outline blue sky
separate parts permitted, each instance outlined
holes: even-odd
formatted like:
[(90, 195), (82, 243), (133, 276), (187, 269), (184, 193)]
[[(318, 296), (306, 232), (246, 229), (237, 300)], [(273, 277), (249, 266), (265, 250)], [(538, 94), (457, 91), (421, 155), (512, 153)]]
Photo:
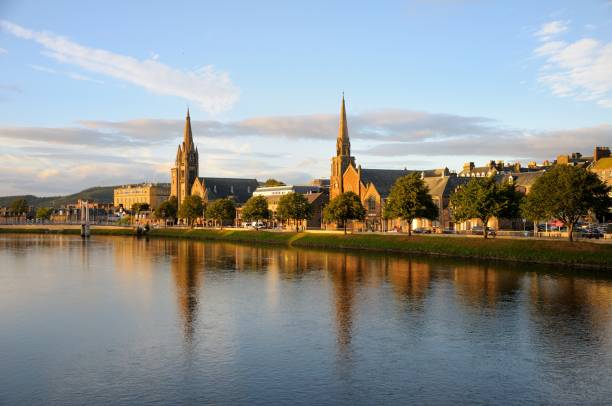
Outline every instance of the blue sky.
[(587, 153), (597, 144), (612, 144), (612, 2), (606, 0), (564, 1), (525, 1), (429, 0), (370, 2), (153, 2), (5, 1), (0, 2), (0, 140), (4, 146), (0, 152), (0, 194), (36, 193), (41, 195), (70, 192), (89, 186), (151, 180), (168, 180), (187, 105), (191, 108), (195, 136), (201, 152), (201, 176), (275, 177), (302, 183), (313, 177), (328, 176), (329, 159), (334, 152), (338, 109), (342, 90), (346, 93), (353, 152), (362, 166), (459, 169), (463, 161), (483, 162), (492, 159), (538, 161), (575, 150)]

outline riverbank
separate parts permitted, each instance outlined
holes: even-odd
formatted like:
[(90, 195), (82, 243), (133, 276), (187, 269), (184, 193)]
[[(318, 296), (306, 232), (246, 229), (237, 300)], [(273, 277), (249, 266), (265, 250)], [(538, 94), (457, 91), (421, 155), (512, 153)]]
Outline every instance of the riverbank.
[[(595, 269), (612, 269), (612, 245), (583, 242), (550, 241), (527, 239), (523, 240), (511, 239), (485, 239), (463, 237), (447, 238), (440, 236), (421, 236), (366, 234), (352, 234), (346, 235), (331, 233), (304, 232), (300, 233), (259, 231), (230, 229), (224, 230), (167, 228), (151, 230), (147, 236), (155, 238), (174, 238), (245, 243), (271, 244), (289, 247), (370, 251), (409, 254), (417, 254), (495, 260), (548, 264)], [(8, 227), (0, 228), (0, 233), (69, 234), (76, 235), (81, 232), (78, 228), (64, 226), (51, 228), (43, 227)], [(134, 229), (129, 228), (93, 227), (91, 231), (92, 235), (135, 235)]]

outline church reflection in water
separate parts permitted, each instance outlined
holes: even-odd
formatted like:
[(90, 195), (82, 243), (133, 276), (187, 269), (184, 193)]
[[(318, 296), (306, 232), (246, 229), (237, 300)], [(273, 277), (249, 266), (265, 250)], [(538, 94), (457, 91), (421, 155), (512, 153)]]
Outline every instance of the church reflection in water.
[[(532, 325), (529, 331), (534, 341), (551, 347), (563, 345), (563, 337), (571, 336), (576, 340), (600, 340), (603, 345), (612, 346), (612, 327), (609, 322), (612, 311), (612, 284), (609, 280), (592, 278), (582, 274), (560, 273), (545, 267), (529, 266), (525, 272), (515, 265), (490, 264), (446, 259), (419, 258), (288, 249), (270, 247), (153, 239), (149, 240), (115, 239), (114, 250), (118, 261), (133, 261), (135, 270), (149, 262), (151, 257), (169, 264), (185, 341), (191, 343), (197, 333), (199, 307), (207, 274), (221, 270), (242, 273), (261, 273), (269, 286), (266, 295), (277, 295), (280, 282), (298, 280), (318, 283), (329, 292), (329, 316), (332, 321), (339, 353), (349, 352), (358, 319), (355, 314), (371, 303), (372, 298), (367, 295), (368, 289), (375, 288), (389, 295), (403, 313), (423, 317), (433, 308), (443, 306), (447, 309), (460, 309), (465, 315), (489, 312), (501, 315), (511, 311), (524, 317)], [(515, 319), (511, 319), (507, 328), (519, 328)], [(137, 256), (150, 257), (145, 261), (138, 262)]]

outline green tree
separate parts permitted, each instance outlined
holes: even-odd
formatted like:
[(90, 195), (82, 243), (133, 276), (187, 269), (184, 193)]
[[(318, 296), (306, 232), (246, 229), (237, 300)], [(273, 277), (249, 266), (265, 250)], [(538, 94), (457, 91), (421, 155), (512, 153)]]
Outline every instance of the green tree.
[(41, 207), (37, 209), (36, 214), (36, 218), (44, 220), (49, 220), (53, 212), (52, 208)]
[(414, 173), (404, 176), (398, 179), (391, 188), (389, 196), (386, 201), (384, 213), (385, 218), (400, 218), (408, 223), (408, 234), (411, 235), (412, 221), (417, 218), (425, 218), (431, 220), (437, 219), (439, 211), (430, 194), (427, 186), (418, 173)]
[(171, 196), (168, 200), (163, 202), (156, 208), (155, 212), (155, 216), (166, 221), (169, 219), (172, 220), (176, 219), (178, 210), (178, 201), (175, 196)]
[(223, 229), (223, 222), (226, 221), (235, 219), (236, 214), (236, 210), (235, 206), (234, 201), (230, 199), (225, 198), (223, 199), (216, 200), (209, 204), (206, 210), (206, 218), (215, 220), (215, 222), (219, 222)]
[(131, 211), (136, 213), (140, 213), (144, 211), (146, 211), (150, 209), (150, 205), (147, 203), (134, 203), (131, 208)]
[(545, 209), (545, 204), (539, 196), (533, 196), (532, 198), (524, 197), (521, 202), (520, 207), (520, 212), (523, 218), (533, 221), (534, 231), (534, 236), (536, 236), (538, 231), (538, 225), (539, 221), (549, 219), (547, 211)]
[(345, 192), (331, 200), (324, 210), (324, 217), (326, 222), (338, 222), (342, 223), (345, 235), (347, 232), (347, 222), (350, 220), (363, 220), (365, 217), (366, 211), (357, 195), (352, 192)]
[(192, 195), (185, 197), (178, 211), (178, 215), (179, 217), (187, 220), (187, 224), (191, 227), (193, 226), (193, 223), (197, 218), (202, 217), (203, 211), (203, 205), (201, 197), (196, 195)]
[(287, 185), (285, 183), (277, 180), (273, 178), (268, 178), (264, 184), (265, 187), (283, 186)]
[(534, 182), (530, 192), (526, 197), (528, 204), (545, 214), (547, 218), (559, 219), (567, 227), (569, 241), (573, 241), (573, 232), (575, 224), (581, 217), (591, 214), (598, 216), (609, 212), (612, 201), (610, 195), (611, 188), (607, 185), (595, 174), (585, 169), (568, 165), (555, 165)]
[(520, 202), (520, 195), (510, 183), (500, 183), (496, 182), (495, 177), (488, 177), (486, 178), (475, 178), (470, 181), (451, 195), (450, 203), (452, 208), (453, 214), (456, 221), (464, 221), (475, 218), (480, 219), (483, 224), (483, 235), (485, 239), (488, 237), (487, 228), (489, 220), (493, 217), (500, 218), (511, 218), (517, 215)]
[(242, 216), (243, 220), (248, 221), (258, 221), (269, 218), (270, 213), (268, 207), (268, 203), (267, 199), (263, 196), (259, 195), (260, 196), (252, 196), (245, 204), (242, 209)]
[(10, 206), (10, 209), (13, 214), (13, 215), (20, 216), (28, 213), (29, 209), (28, 203), (27, 203), (26, 199), (20, 198), (13, 201)]
[(279, 219), (293, 220), (295, 223), (296, 231), (299, 231), (299, 220), (303, 220), (307, 219), (311, 216), (312, 210), (311, 206), (305, 196), (294, 192), (283, 195), (279, 200), (276, 214)]

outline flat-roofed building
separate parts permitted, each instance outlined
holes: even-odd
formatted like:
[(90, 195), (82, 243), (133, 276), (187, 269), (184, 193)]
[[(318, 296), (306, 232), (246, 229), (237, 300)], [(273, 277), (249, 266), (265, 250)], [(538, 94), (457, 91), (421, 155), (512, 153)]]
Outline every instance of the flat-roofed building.
[(264, 187), (258, 187), (253, 193), (254, 197), (260, 195), (265, 197), (274, 196), (281, 196), (290, 193), (298, 193), (303, 194), (316, 193), (321, 192), (322, 187), (317, 185), (285, 185), (281, 186)]
[(144, 183), (140, 184), (135, 184), (125, 185), (114, 189), (114, 206), (130, 210), (135, 203), (146, 203), (153, 209), (163, 202), (169, 199), (170, 195), (170, 183)]

